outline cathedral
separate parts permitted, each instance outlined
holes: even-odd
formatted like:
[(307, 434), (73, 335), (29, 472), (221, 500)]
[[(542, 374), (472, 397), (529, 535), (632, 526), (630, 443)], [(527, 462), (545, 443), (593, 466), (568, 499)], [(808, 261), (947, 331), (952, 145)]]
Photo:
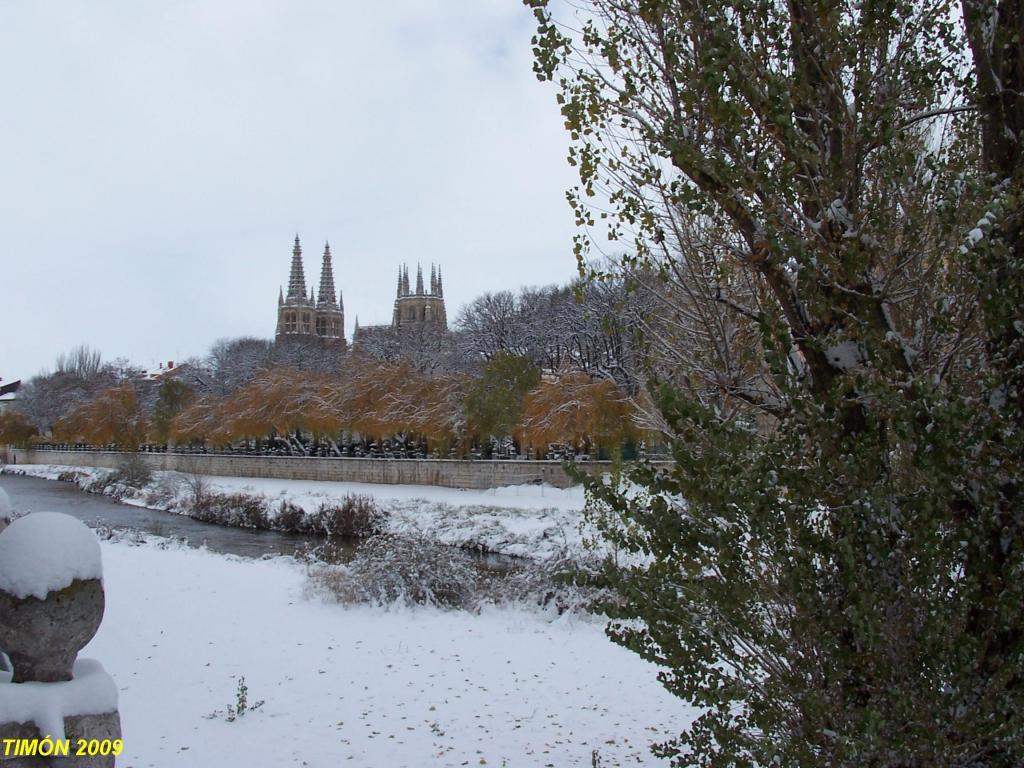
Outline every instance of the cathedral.
[[(279, 293), (277, 323), (275, 338), (277, 342), (318, 340), (344, 351), (346, 347), (343, 293), (335, 288), (332, 259), (329, 244), (325, 244), (318, 294), (311, 288), (307, 296), (300, 238), (296, 235), (293, 248), (287, 294), (281, 289)], [(447, 331), (447, 320), (440, 267), (431, 266), (429, 289), (425, 286), (422, 268), (418, 266), (414, 291), (410, 286), (408, 266), (399, 266), (397, 287), (390, 325), (360, 326), (356, 320), (352, 344), (367, 347), (369, 352), (388, 339), (398, 340), (408, 338), (411, 331), (421, 338), (425, 330), (430, 335), (444, 335)]]

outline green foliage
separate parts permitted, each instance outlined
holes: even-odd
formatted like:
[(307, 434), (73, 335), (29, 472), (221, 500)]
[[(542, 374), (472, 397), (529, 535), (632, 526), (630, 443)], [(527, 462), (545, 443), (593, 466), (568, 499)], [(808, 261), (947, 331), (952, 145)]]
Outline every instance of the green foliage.
[[(675, 743), (659, 750), (682, 764), (745, 765), (1015, 765), (1023, 752), (1020, 625), (1024, 589), (1019, 532), (1001, 510), (1015, 507), (1002, 488), (1021, 480), (1019, 460), (1009, 474), (998, 467), (1022, 452), (1019, 436), (1005, 442), (1006, 419), (966, 398), (941, 393), (926, 384), (905, 391), (877, 386), (867, 429), (852, 435), (844, 422), (840, 391), (831, 394), (825, 412), (807, 400), (770, 435), (722, 422), (710, 411), (666, 388), (658, 402), (679, 438), (673, 444), (676, 469), (662, 476), (638, 467), (629, 478), (646, 491), (638, 496), (591, 482), (591, 511), (604, 535), (625, 551), (640, 555), (644, 566), (609, 569), (608, 582), (626, 601), (609, 606), (613, 638), (667, 669), (662, 679), (672, 692), (709, 710)], [(994, 524), (1007, 551), (994, 559), (988, 552)]]
[[(950, 0), (879, 1), (850, 5), (756, 0), (695, 4), (673, 0), (591, 0), (577, 4), (573, 24), (561, 26), (544, 0), (527, 0), (538, 18), (535, 70), (541, 79), (556, 79), (581, 183), (568, 194), (581, 228), (606, 223), (605, 237), (632, 245), (609, 269), (658, 276), (665, 299), (644, 328), (667, 362), (651, 390), (676, 462), (670, 473), (636, 466), (623, 486), (588, 481), (589, 512), (607, 540), (632, 556), (603, 575), (621, 598), (608, 604), (612, 637), (660, 666), (667, 689), (705, 709), (703, 715), (658, 753), (686, 766), (1018, 766), (1024, 763), (1024, 351), (1022, 236), (1024, 83), (1020, 83), (1020, 13), (1015, 4), (966, 0), (964, 13)], [(591, 236), (587, 230), (576, 241), (581, 271), (602, 275), (585, 261)], [(605, 195), (610, 211), (598, 214), (591, 203)]]
[(185, 383), (178, 379), (169, 378), (160, 385), (152, 422), (154, 435), (159, 442), (166, 442), (169, 436), (172, 420), (194, 400), (195, 395), (192, 389)]
[(540, 383), (540, 369), (526, 357), (499, 350), (484, 366), (480, 377), (472, 380), (467, 387), (464, 405), (469, 432), (478, 438), (509, 436), (519, 424), (523, 413), (523, 397)]
[(233, 722), (242, 717), (248, 712), (252, 712), (258, 709), (264, 705), (265, 701), (261, 699), (254, 703), (250, 704), (248, 700), (248, 688), (244, 675), (239, 677), (237, 686), (235, 703), (227, 705), (226, 710), (216, 710), (206, 715), (206, 719), (218, 719), (222, 718), (228, 722)]

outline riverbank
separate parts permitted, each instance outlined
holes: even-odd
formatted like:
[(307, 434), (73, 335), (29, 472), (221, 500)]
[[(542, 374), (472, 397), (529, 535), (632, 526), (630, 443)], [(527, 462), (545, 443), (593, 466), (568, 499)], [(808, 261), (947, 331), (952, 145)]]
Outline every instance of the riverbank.
[(225, 496), (249, 496), (261, 500), (270, 514), (279, 514), (282, 509), (297, 508), (311, 515), (323, 507), (342, 504), (348, 496), (368, 497), (384, 515), (387, 533), (421, 535), (446, 545), (537, 560), (557, 559), (582, 550), (586, 531), (581, 527), (584, 498), (582, 487), (564, 489), (545, 485), (512, 486), (485, 490), (463, 490), (433, 486), (395, 485), (238, 477), (190, 476), (175, 472), (154, 472), (149, 482), (139, 488), (109, 482), (114, 470), (57, 465), (21, 464), (0, 467), (0, 473), (25, 475), (52, 480), (70, 480), (85, 490), (98, 491), (127, 503), (179, 514), (189, 514), (197, 482), (203, 484), (204, 492)]
[[(101, 660), (118, 685), (125, 746), (120, 767), (215, 768), (228, 765), (327, 766), (581, 766), (602, 765), (658, 765), (647, 745), (673, 736), (695, 716), (693, 710), (666, 692), (655, 680), (656, 668), (606, 640), (601, 619), (514, 608), (493, 608), (474, 613), (423, 608), (342, 607), (308, 591), (304, 568), (287, 558), (256, 561), (220, 556), (201, 550), (106, 542), (102, 544), (107, 611), (101, 630), (81, 655)], [(238, 684), (244, 676), (249, 706), (262, 699), (261, 707), (229, 723), (225, 709), (237, 704)]]

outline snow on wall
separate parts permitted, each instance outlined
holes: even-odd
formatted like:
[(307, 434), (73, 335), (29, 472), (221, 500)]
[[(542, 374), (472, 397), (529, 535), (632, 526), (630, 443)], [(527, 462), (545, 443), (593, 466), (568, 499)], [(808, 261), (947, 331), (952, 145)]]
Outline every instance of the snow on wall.
[(60, 590), (68, 586), (76, 579), (102, 579), (101, 554), (99, 544), (93, 532), (82, 522), (66, 514), (51, 512), (37, 512), (17, 519), (0, 533), (0, 588), (19, 599), (31, 596), (44, 599), (49, 592)]
[(0, 488), (0, 521), (5, 520), (9, 520), (11, 515), (12, 507), (9, 496), (1, 486)]

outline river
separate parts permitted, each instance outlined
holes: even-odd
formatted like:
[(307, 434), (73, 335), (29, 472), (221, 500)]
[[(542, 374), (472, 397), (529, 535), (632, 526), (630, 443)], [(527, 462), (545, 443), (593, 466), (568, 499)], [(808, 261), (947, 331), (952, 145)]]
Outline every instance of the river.
[[(183, 515), (154, 510), (122, 503), (104, 496), (85, 493), (74, 484), (25, 476), (0, 475), (0, 486), (9, 494), (15, 515), (39, 511), (63, 512), (81, 520), (93, 528), (106, 527), (136, 531), (168, 538), (181, 538), (192, 546), (204, 546), (212, 551), (255, 558), (267, 555), (300, 555), (323, 541), (322, 537), (219, 526), (198, 521)], [(355, 551), (356, 544), (351, 542), (347, 548), (350, 553)]]
[[(321, 536), (229, 527), (202, 522), (180, 514), (150, 509), (120, 502), (102, 495), (85, 493), (76, 484), (27, 476), (2, 474), (0, 478), (0, 486), (9, 494), (15, 516), (38, 511), (63, 512), (83, 521), (92, 528), (124, 529), (184, 541), (192, 547), (206, 546), (210, 551), (253, 558), (268, 556), (307, 556), (313, 548), (326, 542), (326, 538)], [(489, 572), (502, 573), (523, 562), (518, 558), (502, 554), (467, 552), (467, 556), (479, 567)], [(332, 539), (329, 546), (318, 550), (316, 554), (331, 562), (347, 562), (359, 549), (359, 539)]]

